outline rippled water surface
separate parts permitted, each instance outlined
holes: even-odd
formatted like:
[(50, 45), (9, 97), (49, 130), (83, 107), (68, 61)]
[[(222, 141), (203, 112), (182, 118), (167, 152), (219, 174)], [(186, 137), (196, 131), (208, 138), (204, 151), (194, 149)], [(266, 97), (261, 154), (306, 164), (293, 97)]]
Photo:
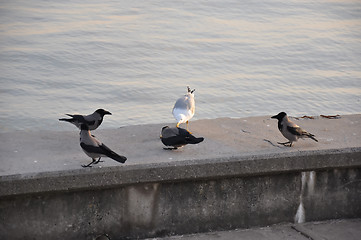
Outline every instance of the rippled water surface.
[(165, 122), (174, 122), (171, 112), (175, 100), (186, 92), (187, 84), (196, 89), (196, 113), (194, 119), (225, 117), (240, 117), (275, 114), (283, 110), (291, 115), (348, 114), (361, 113), (361, 2), (349, 0), (323, 0), (317, 1), (285, 0), (160, 1), (34, 1), (0, 0), (0, 131), (49, 129), (54, 130), (72, 130), (73, 126), (57, 121), (65, 113), (90, 113), (99, 108), (105, 108), (114, 114), (105, 118), (102, 128), (110, 128), (128, 125)]

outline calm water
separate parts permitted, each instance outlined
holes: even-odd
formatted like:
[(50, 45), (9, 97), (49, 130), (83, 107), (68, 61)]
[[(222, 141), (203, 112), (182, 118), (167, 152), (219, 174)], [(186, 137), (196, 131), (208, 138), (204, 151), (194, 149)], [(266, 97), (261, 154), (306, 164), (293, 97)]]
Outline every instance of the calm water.
[(292, 0), (280, 0), (146, 1), (82, 1), (0, 0), (0, 131), (49, 129), (54, 130), (74, 130), (73, 126), (57, 121), (65, 113), (90, 113), (99, 108), (104, 108), (112, 112), (114, 116), (107, 116), (101, 128), (111, 128), (128, 125), (165, 122), (174, 122), (171, 112), (175, 100), (186, 92), (187, 84), (196, 89), (196, 113), (194, 119), (225, 117), (240, 117), (275, 114), (283, 110), (294, 116), (326, 114), (349, 114), (361, 112), (361, 1), (343, 0), (298, 1)]

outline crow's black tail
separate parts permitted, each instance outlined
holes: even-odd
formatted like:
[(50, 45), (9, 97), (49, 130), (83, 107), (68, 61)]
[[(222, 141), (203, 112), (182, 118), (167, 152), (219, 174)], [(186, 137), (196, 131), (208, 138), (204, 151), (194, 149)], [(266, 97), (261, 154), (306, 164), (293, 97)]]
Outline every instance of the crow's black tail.
[(319, 141), (314, 137), (314, 135), (310, 133), (307, 133), (307, 137), (311, 138), (312, 139), (317, 142)]
[(122, 163), (126, 163), (124, 162), (128, 159), (124, 156), (119, 155), (106, 146), (106, 145), (103, 144), (99, 146), (103, 151), (103, 155), (104, 153), (107, 157), (111, 158), (116, 161)]
[(203, 137), (199, 137), (199, 138), (194, 137), (189, 139), (188, 139), (187, 143), (190, 144), (197, 144), (203, 141), (205, 139)]
[(63, 119), (59, 119), (59, 121), (64, 121), (68, 122), (73, 123), (74, 119), (69, 119), (61, 118)]
[(124, 162), (128, 159), (124, 156), (118, 155), (118, 154), (112, 151), (113, 152), (110, 152), (107, 156), (118, 162), (122, 163), (126, 163)]

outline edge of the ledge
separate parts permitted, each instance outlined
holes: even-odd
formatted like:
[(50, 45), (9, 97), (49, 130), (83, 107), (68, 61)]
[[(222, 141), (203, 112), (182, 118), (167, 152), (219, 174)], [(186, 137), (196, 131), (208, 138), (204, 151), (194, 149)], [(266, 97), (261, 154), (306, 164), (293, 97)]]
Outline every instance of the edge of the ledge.
[[(251, 153), (239, 155), (213, 158), (209, 159), (186, 160), (171, 162), (166, 162), (130, 165), (92, 169), (79, 169), (63, 171), (35, 173), (22, 174), (3, 176), (0, 177), (0, 198), (3, 197), (27, 194), (37, 194), (45, 192), (73, 191), (77, 190), (88, 189), (110, 188), (120, 186), (143, 183), (191, 181), (214, 178), (238, 177), (255, 175), (274, 174), (283, 172), (306, 171), (335, 168), (342, 168), (361, 167), (361, 147), (354, 147), (350, 148), (330, 149), (263, 154)], [(341, 155), (347, 155), (346, 159), (339, 156)]]

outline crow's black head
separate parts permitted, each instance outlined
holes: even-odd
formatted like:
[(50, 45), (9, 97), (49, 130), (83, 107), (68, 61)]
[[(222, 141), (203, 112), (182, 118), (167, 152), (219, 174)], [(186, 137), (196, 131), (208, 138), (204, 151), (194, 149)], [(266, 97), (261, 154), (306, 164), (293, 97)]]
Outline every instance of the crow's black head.
[(110, 112), (103, 109), (98, 109), (94, 112), (96, 112), (102, 116), (107, 115), (112, 115)]
[(280, 112), (279, 114), (271, 117), (271, 118), (278, 119), (280, 121), (286, 116), (288, 115), (284, 112)]

